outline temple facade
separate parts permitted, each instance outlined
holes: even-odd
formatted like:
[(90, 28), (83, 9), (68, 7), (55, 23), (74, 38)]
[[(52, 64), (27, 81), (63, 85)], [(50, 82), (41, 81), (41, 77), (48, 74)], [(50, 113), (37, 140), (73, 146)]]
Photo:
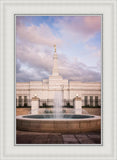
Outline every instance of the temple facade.
[(53, 66), (52, 75), (47, 79), (42, 80), (44, 81), (39, 81), (21, 82), (17, 82), (16, 85), (16, 105), (19, 106), (31, 106), (31, 102), (32, 98), (36, 95), (39, 99), (39, 106), (44, 106), (48, 105), (49, 106), (53, 106), (54, 102), (55, 94), (56, 92), (60, 92), (62, 96), (63, 102), (63, 106), (71, 105), (74, 106), (74, 100), (77, 94), (77, 96), (81, 97), (82, 105), (83, 106), (88, 106), (86, 105), (93, 106), (101, 106), (101, 83), (99, 82), (86, 82), (74, 81), (70, 81), (67, 79), (63, 79), (63, 78), (59, 73), (58, 66), (58, 62), (57, 64), (58, 59), (56, 51), (56, 47), (55, 49), (53, 59)]

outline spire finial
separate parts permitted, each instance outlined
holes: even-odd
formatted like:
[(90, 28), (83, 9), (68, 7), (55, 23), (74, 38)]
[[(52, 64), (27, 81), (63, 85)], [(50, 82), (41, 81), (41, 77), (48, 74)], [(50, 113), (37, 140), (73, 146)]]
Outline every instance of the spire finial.
[(56, 52), (56, 44), (54, 44), (55, 54)]

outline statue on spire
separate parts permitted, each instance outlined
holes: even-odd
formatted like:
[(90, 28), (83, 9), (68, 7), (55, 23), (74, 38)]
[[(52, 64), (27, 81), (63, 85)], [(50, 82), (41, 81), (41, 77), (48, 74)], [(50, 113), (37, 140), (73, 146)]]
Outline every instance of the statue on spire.
[(55, 52), (56, 54), (56, 43), (54, 46)]

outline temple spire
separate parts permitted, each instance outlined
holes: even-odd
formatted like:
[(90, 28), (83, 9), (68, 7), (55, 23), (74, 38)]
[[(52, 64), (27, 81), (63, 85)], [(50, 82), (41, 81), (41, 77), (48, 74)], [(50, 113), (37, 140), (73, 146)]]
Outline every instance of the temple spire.
[(54, 46), (55, 52), (56, 54), (56, 43)]
[(56, 45), (54, 45), (54, 50), (53, 63), (53, 68), (52, 75), (54, 76), (58, 76), (59, 75), (58, 68), (58, 59), (56, 51)]

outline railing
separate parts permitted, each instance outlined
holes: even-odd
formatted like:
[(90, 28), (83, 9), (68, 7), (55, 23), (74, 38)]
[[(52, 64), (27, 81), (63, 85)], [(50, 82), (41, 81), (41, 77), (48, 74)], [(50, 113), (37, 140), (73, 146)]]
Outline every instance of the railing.
[[(29, 99), (25, 100), (23, 99), (17, 100), (16, 98), (16, 106), (19, 107), (26, 107), (31, 106), (31, 100)], [(101, 101), (99, 98), (98, 101), (92, 100), (94, 101), (86, 100), (88, 101), (82, 100), (82, 106), (95, 106), (93, 107), (97, 106), (101, 106)], [(53, 106), (54, 101), (52, 100), (39, 100), (39, 106), (45, 106), (46, 109), (46, 106)], [(69, 106), (74, 106), (74, 101), (72, 100), (64, 100), (63, 102), (63, 106), (68, 106), (69, 109)]]

